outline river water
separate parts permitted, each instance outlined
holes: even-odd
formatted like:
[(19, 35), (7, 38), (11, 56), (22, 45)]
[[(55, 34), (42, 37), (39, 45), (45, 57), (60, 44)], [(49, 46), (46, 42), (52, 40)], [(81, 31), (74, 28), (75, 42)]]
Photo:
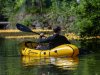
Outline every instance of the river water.
[(80, 48), (80, 53), (78, 57), (70, 58), (47, 58), (43, 59), (30, 57), (24, 57), (20, 55), (20, 44), (22, 40), (20, 39), (0, 39), (0, 75), (100, 75), (100, 53), (99, 55), (100, 51), (100, 39), (96, 39), (80, 40), (71, 40), (72, 44), (73, 44)]

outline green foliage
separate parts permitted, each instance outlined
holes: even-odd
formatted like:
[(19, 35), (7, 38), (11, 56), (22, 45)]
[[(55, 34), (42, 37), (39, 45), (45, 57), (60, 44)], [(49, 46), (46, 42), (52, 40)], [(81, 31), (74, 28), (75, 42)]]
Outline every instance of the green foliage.
[(44, 22), (48, 22), (50, 21), (52, 25), (57, 25), (57, 24), (61, 25), (67, 29), (67, 31), (72, 32), (74, 32), (81, 35), (82, 36), (83, 36), (100, 35), (100, 20), (99, 22), (100, 17), (99, 12), (100, 14), (100, 0), (80, 0), (79, 4), (78, 2), (77, 4), (76, 0), (0, 0), (0, 14), (2, 14), (6, 16), (7, 18), (8, 16), (9, 21), (16, 23), (17, 22), (24, 23), (22, 24), (28, 25), (32, 24), (32, 20), (33, 21), (39, 20), (38, 21), (43, 23)]
[(100, 21), (99, 23), (100, 14), (99, 16), (100, 10), (98, 9), (100, 9), (99, 5), (100, 6), (99, 2), (100, 4), (100, 0), (81, 0), (80, 4), (76, 7), (76, 11), (77, 9), (76, 14), (76, 18), (77, 16), (76, 20), (75, 25), (76, 23), (76, 28), (80, 31), (78, 31), (81, 36), (87, 36), (96, 35), (100, 35)]
[(31, 15), (27, 15), (22, 21), (20, 21), (23, 25), (27, 25), (28, 26), (32, 25), (32, 19)]
[(77, 29), (80, 33), (80, 35), (84, 36), (85, 35), (92, 34), (91, 30), (93, 29), (92, 23), (91, 20), (90, 20), (86, 18), (83, 19), (76, 22), (76, 24)]
[(25, 2), (27, 0), (17, 0), (15, 3), (14, 10), (15, 12), (14, 13), (18, 12), (20, 9), (21, 11), (23, 6), (24, 8)]

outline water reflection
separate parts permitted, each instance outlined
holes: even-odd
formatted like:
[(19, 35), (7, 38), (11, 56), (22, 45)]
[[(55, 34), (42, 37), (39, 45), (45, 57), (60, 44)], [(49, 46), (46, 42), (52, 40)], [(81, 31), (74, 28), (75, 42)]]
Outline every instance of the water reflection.
[(48, 58), (41, 58), (37, 57), (39, 58), (35, 57), (23, 56), (22, 59), (22, 65), (25, 67), (35, 66), (39, 66), (43, 65), (41, 66), (46, 65), (44, 66), (52, 65), (58, 68), (65, 70), (73, 70), (77, 69), (78, 63), (79, 65), (79, 61), (78, 57), (70, 58), (72, 57), (62, 58), (52, 58), (54, 57)]
[(95, 53), (100, 52), (100, 39), (86, 39), (82, 40), (79, 40), (79, 45), (80, 51), (80, 55), (84, 55), (91, 54)]
[(20, 62), (20, 58), (18, 57), (1, 57), (0, 55), (0, 75), (18, 75), (16, 74), (20, 75), (21, 67)]
[[(18, 44), (20, 43), (20, 39), (0, 39), (0, 75), (81, 75), (79, 74), (84, 75), (100, 75), (100, 70), (99, 72), (100, 66), (100, 39), (84, 40), (79, 40), (75, 42), (72, 43), (74, 44), (84, 50), (83, 51), (83, 52), (87, 52), (81, 56), (74, 58), (42, 58), (44, 59), (29, 57), (21, 57), (20, 54), (19, 46)], [(89, 54), (88, 52), (89, 50)]]

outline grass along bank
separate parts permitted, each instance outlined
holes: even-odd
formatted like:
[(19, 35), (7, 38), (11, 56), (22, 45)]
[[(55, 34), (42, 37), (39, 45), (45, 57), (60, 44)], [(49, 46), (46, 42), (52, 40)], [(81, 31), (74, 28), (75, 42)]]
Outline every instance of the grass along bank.
[[(12, 39), (19, 38), (36, 38), (36, 40), (39, 36), (39, 35), (31, 33), (32, 32), (20, 32), (22, 31), (15, 29), (16, 30), (9, 29), (11, 30), (0, 30), (0, 37), (6, 38), (9, 39), (14, 38)], [(81, 38), (81, 37), (73, 33), (65, 33), (65, 37), (66, 37), (70, 40), (75, 39), (79, 39), (77, 40), (82, 39), (87, 39), (100, 38), (100, 36), (94, 36)], [(51, 35), (52, 35), (52, 30), (47, 30), (39, 29), (35, 29), (32, 31), (40, 33), (42, 32), (45, 33), (47, 37)], [(48, 35), (48, 33), (49, 33), (49, 34)]]

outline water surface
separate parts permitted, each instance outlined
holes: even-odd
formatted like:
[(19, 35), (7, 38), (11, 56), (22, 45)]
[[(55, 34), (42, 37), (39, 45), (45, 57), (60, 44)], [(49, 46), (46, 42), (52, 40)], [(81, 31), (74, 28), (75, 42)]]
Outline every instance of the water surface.
[(100, 39), (83, 40), (72, 40), (71, 42), (80, 48), (82, 50), (80, 50), (81, 52), (79, 56), (74, 58), (50, 58), (44, 59), (36, 58), (26, 57), (22, 57), (20, 54), (19, 43), (23, 40), (17, 39), (0, 39), (0, 75), (100, 75), (100, 70), (99, 72), (100, 66), (100, 53), (99, 55), (100, 49)]

